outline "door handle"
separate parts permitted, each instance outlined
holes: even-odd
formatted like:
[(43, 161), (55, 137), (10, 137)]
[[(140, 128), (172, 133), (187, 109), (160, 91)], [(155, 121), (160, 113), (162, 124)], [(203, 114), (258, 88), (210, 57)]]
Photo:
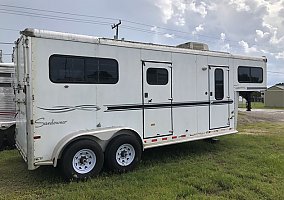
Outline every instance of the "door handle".
[(168, 100), (173, 101), (173, 98), (169, 98)]
[(148, 103), (151, 103), (152, 101), (152, 99), (150, 99), (149, 98)]

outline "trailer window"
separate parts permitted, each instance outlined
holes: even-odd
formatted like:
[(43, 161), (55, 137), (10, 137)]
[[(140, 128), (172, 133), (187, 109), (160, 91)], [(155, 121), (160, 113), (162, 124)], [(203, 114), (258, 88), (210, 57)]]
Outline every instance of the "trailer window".
[(147, 83), (150, 85), (167, 85), (168, 81), (168, 70), (163, 68), (148, 68), (147, 71)]
[(0, 73), (0, 77), (10, 77), (8, 78), (12, 77), (11, 74), (12, 73)]
[(0, 87), (12, 87), (11, 83), (0, 83)]
[(58, 55), (52, 55), (49, 59), (49, 76), (51, 81), (55, 83), (70, 83), (93, 84), (114, 84), (118, 82), (118, 63), (116, 60), (107, 58), (83, 57), (76, 56)]
[(238, 68), (238, 79), (239, 83), (262, 83), (263, 81), (263, 69), (259, 67), (247, 67), (241, 66), (239, 67)]
[(224, 97), (224, 77), (223, 70), (221, 69), (216, 69), (215, 72), (215, 99), (218, 100), (222, 100)]

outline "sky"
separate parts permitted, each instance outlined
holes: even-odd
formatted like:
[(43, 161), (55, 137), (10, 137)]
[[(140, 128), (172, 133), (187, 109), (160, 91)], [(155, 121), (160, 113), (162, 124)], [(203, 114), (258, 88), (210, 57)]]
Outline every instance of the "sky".
[(229, 52), (235, 54), (254, 56), (266, 56), (268, 59), (268, 87), (284, 81), (284, 0), (218, 0), (214, 1), (204, 0), (124, 0), (117, 1), (105, 0), (86, 0), (78, 1), (62, 0), (58, 1), (52, 0), (47, 1), (39, 0), (27, 0), (23, 1), (11, 0), (0, 0), (0, 49), (3, 50), (3, 62), (11, 62), (11, 56), (13, 45), (5, 43), (13, 43), (19, 36), (19, 31), (28, 28), (33, 28), (113, 38), (115, 31), (111, 27), (112, 24), (117, 23), (120, 18), (122, 23), (119, 27), (119, 38), (125, 38), (125, 40), (129, 40), (170, 45), (176, 45), (190, 41), (202, 42), (208, 44), (210, 50)]

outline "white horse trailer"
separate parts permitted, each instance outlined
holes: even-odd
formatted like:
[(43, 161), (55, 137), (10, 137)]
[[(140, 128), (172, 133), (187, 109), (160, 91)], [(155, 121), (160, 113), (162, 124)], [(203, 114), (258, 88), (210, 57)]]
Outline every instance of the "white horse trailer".
[(0, 150), (3, 146), (3, 144), (5, 141), (11, 146), (13, 146), (15, 142), (14, 140), (15, 118), (15, 97), (13, 89), (13, 78), (15, 70), (14, 65), (14, 63), (0, 63)]
[(267, 61), (265, 57), (252, 57), (233, 55), (229, 53), (196, 50), (167, 46), (101, 38), (33, 29), (27, 29), (21, 32), (21, 37), (17, 40), (14, 53), (16, 69), (16, 107), (17, 111), (16, 134), (16, 145), (28, 165), (28, 169), (32, 170), (42, 165), (52, 165), (56, 167), (60, 161), (64, 174), (69, 178), (84, 178), (98, 174), (102, 168), (105, 161), (109, 168), (115, 171), (129, 171), (137, 164), (141, 157), (141, 152), (145, 149), (237, 133), (236, 128), (238, 100), (238, 91), (258, 91), (266, 89), (266, 65)]

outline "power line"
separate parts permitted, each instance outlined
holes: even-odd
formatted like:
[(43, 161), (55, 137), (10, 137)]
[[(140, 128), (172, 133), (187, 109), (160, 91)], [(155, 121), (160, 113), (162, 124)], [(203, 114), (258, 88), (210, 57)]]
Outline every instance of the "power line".
[[(29, 7), (16, 6), (4, 4), (0, 4), (0, 6), (4, 7), (21, 9), (37, 11), (43, 12), (54, 13), (59, 14), (76, 16), (83, 17), (94, 18), (110, 20), (114, 20), (116, 21), (120, 19), (115, 18), (105, 17), (90, 15), (81, 14), (66, 12), (58, 11), (54, 11), (42, 9), (33, 8)], [(138, 25), (154, 28), (152, 27), (157, 27), (155, 28), (160, 29), (175, 32), (185, 34), (191, 34), (190, 32), (182, 31), (168, 28), (159, 26), (156, 26), (144, 23), (136, 22), (130, 20), (122, 19), (122, 21)], [(202, 37), (217, 39), (219, 40), (221, 38), (217, 37), (204, 35), (196, 33), (195, 35)], [(233, 40), (225, 39), (226, 41), (237, 42), (239, 42)]]
[[(92, 21), (81, 19), (80, 19), (65, 17), (50, 15), (20, 11), (23, 13), (19, 14), (19, 11), (9, 10), (5, 9), (1, 9), (5, 11), (4, 13), (10, 14), (21, 15), (24, 13), (28, 15), (24, 15), (25, 16), (36, 15), (36, 17), (44, 18), (47, 19), (60, 20), (64, 20), (74, 22), (78, 22), (94, 24), (103, 25), (109, 25), (109, 23), (100, 21)], [(105, 17), (90, 15), (81, 14), (66, 12), (59, 11), (55, 11), (40, 9), (28, 7), (9, 5), (5, 4), (0, 4), (0, 6), (5, 7), (12, 8), (29, 10), (52, 13), (67, 15), (77, 16), (81, 17), (96, 18), (110, 20), (118, 20), (117, 18)], [(125, 22), (148, 27), (166, 30), (179, 33), (186, 34), (191, 34), (193, 33), (172, 29), (168, 28), (159, 26), (156, 26), (148, 24), (138, 22), (130, 21), (132, 20), (121, 19)], [(220, 38), (219, 37), (211, 36), (204, 35), (196, 33), (195, 35), (199, 37), (211, 38), (215, 40), (220, 40)], [(228, 39), (224, 39), (224, 41), (229, 41), (238, 43), (239, 41), (232, 40)], [(142, 29), (142, 30), (146, 31), (150, 31), (147, 29)], [(177, 36), (178, 38), (184, 39), (184, 37), (182, 38), (180, 37), (182, 36)], [(235, 46), (237, 47), (239, 46), (230, 44), (231, 46)], [(136, 31), (142, 32), (141, 29)], [(7, 13), (8, 10), (11, 13)], [(35, 16), (31, 16), (31, 17), (35, 17)], [(211, 42), (213, 41), (208, 41)]]
[(65, 21), (76, 22), (92, 24), (103, 25), (111, 25), (111, 23), (109, 22), (96, 21), (90, 20), (79, 19), (67, 17), (56, 16), (52, 15), (44, 15), (37, 13), (26, 12), (20, 11), (22, 12), (16, 11), (5, 9), (0, 9), (2, 12), (0, 13), (3, 13), (15, 15), (26, 16), (31, 17), (35, 17), (47, 19), (58, 20)]
[[(89, 20), (79, 19), (67, 17), (63, 17), (51, 15), (42, 15), (37, 13), (27, 12), (22, 12), (24, 11), (18, 12), (7, 9), (1, 9), (0, 10), (2, 10), (2, 13), (12, 14), (16, 15), (32, 17), (37, 17), (47, 19), (57, 20), (66, 21), (76, 22), (83, 23), (93, 24), (100, 25), (110, 25), (110, 23), (106, 22)], [(168, 33), (166, 33), (145, 29), (129, 26), (122, 26), (126, 29), (134, 30), (153, 34), (153, 33), (161, 35), (164, 35)], [(189, 39), (181, 36), (175, 35), (176, 38), (185, 39), (183, 40), (187, 40)]]
[(68, 12), (56, 11), (40, 9), (28, 7), (16, 6), (4, 4), (0, 4), (0, 6), (13, 8), (22, 9), (38, 11), (45, 12), (61, 14), (68, 15), (78, 16), (82, 17), (97, 18), (111, 20), (120, 20), (117, 18), (103, 17), (99, 16), (89, 15), (73, 13)]
[(15, 43), (7, 42), (0, 42), (0, 44), (5, 45), (10, 45)]
[[(34, 17), (46, 19), (66, 21), (72, 22), (83, 23), (98, 25), (103, 25), (108, 26), (112, 24), (110, 22), (102, 21), (98, 21), (83, 19), (54, 15), (45, 14), (32, 12), (22, 11), (17, 10), (5, 9), (1, 8), (2, 12), (1, 13), (31, 17)], [(116, 18), (104, 17), (97, 16), (91, 15), (78, 14), (74, 13), (57, 11), (53, 11), (28, 7), (15, 6), (11, 5), (4, 4), (0, 4), (0, 6), (10, 8), (22, 9), (43, 12), (54, 13), (62, 15), (68, 15), (80, 17), (96, 18), (108, 20), (117, 20)], [(189, 34), (191, 35), (192, 33), (172, 29), (143, 23), (131, 21), (129, 20), (123, 20), (126, 22), (147, 27), (166, 30), (170, 31), (184, 34), (188, 35)], [(130, 26), (123, 26), (123, 28), (130, 30), (138, 31), (146, 33), (162, 35), (170, 34), (168, 33), (162, 32), (155, 30), (151, 30), (143, 28), (136, 27)], [(212, 38), (216, 41), (221, 39), (218, 37), (209, 36), (198, 34), (196, 32), (195, 36), (201, 37)], [(174, 35), (170, 38), (184, 39), (182, 40), (189, 40), (189, 37), (187, 37), (175, 34), (171, 34)], [(234, 45), (230, 42), (230, 47), (233, 47), (237, 49), (242, 49), (238, 45)], [(206, 41), (210, 43), (218, 43), (211, 40), (206, 40), (202, 39), (202, 42)], [(237, 41), (226, 39), (224, 39), (224, 41), (239, 42)], [(12, 29), (10, 30), (17, 31), (19, 30)], [(257, 46), (261, 47), (260, 45)], [(9, 29), (4, 29), (7, 30)]]
[(12, 31), (16, 31), (19, 32), (21, 30), (7, 28), (0, 28), (0, 30)]
[(269, 73), (282, 74), (284, 75), (284, 72), (271, 71), (266, 71)]

